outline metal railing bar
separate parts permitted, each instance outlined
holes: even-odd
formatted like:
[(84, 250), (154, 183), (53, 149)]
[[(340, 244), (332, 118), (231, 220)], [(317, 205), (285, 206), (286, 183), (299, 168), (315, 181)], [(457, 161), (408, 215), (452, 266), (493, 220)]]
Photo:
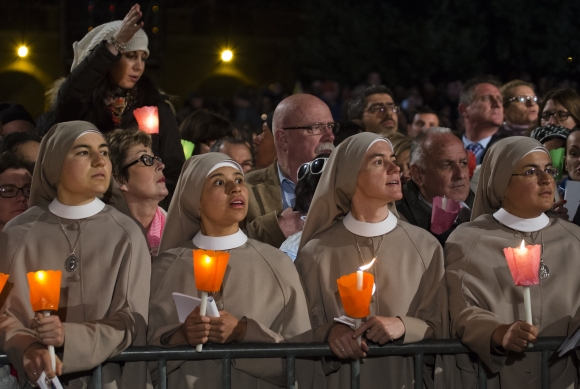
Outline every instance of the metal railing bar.
[(550, 378), (549, 361), (551, 353), (551, 351), (547, 350), (543, 350), (541, 353), (541, 385), (542, 389), (549, 389), (550, 387)]
[(295, 389), (295, 380), (296, 382), (295, 373), (295, 358), (294, 356), (290, 356), (286, 358), (286, 364), (287, 376), (286, 385), (287, 389)]
[(423, 355), (422, 353), (418, 353), (414, 355), (414, 365), (415, 389), (423, 389)]
[(351, 384), (350, 388), (353, 389), (359, 389), (360, 387), (360, 359), (358, 359), (350, 362), (351, 372)]
[(94, 388), (98, 388), (98, 389), (102, 388), (102, 365), (103, 364), (99, 365), (93, 369), (93, 378), (92, 383)]
[(158, 389), (167, 389), (167, 363), (166, 359), (159, 359), (158, 362)]
[(228, 357), (224, 357), (222, 360), (222, 389), (230, 389), (231, 387), (231, 359)]

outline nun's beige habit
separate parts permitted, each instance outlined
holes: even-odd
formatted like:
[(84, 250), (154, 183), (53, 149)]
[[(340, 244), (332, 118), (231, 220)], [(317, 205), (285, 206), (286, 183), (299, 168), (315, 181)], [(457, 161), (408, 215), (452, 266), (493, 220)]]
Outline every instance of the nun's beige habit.
[[(326, 341), (334, 319), (344, 315), (337, 287), (337, 278), (355, 272), (361, 264), (359, 257), (361, 253), (366, 265), (376, 255), (377, 261), (369, 270), (375, 277), (376, 291), (370, 303), (370, 316), (398, 317), (404, 322), (406, 333), (399, 342), (410, 343), (433, 338), (448, 338), (448, 318), (447, 295), (444, 277), (442, 248), (434, 237), (423, 229), (397, 219), (394, 203), (389, 204), (389, 216), (381, 223), (363, 223), (356, 220), (350, 212), (360, 167), (367, 150), (375, 141), (387, 141), (373, 133), (361, 133), (348, 138), (333, 152), (322, 174), (305, 225), (299, 253), (295, 263), (305, 289), (315, 341)], [(361, 388), (412, 388), (414, 381), (413, 357), (395, 357), (367, 358), (361, 366)], [(331, 362), (325, 360), (321, 365), (326, 377), (319, 368), (314, 388), (350, 388), (350, 364), (337, 359)], [(438, 357), (435, 378), (436, 388), (453, 387), (450, 379), (446, 381), (447, 372), (441, 371), (442, 363)], [(432, 386), (432, 368), (426, 369), (424, 375), (428, 386)]]
[[(237, 165), (222, 153), (211, 153), (190, 158), (184, 165), (169, 211), (160, 249), (161, 254), (153, 262), (148, 340), (151, 345), (169, 347), (170, 338), (181, 326), (172, 296), (173, 291), (199, 297), (202, 293), (196, 290), (192, 257), (192, 252), (195, 248), (229, 251), (230, 256), (221, 290), (214, 297), (218, 309), (227, 311), (238, 319), (247, 321), (247, 329), (243, 342), (278, 343), (310, 330), (306, 302), (297, 272), (290, 258), (277, 249), (247, 237), (241, 230), (232, 235), (221, 237), (206, 236), (201, 232), (199, 207), (202, 189), (207, 176), (219, 164)], [(285, 385), (285, 361), (280, 359), (240, 359), (232, 361), (231, 379), (233, 388), (274, 388)], [(221, 361), (206, 360), (202, 361), (168, 361), (168, 388), (190, 388), (221, 389)], [(156, 364), (150, 365), (154, 383), (157, 379)]]
[[(2, 294), (2, 318), (9, 324), (0, 331), (0, 341), (13, 364), (18, 368), (21, 380), (25, 380), (22, 357), (25, 350), (31, 343), (41, 343), (35, 331), (28, 329), (34, 315), (30, 304), (27, 272), (42, 270), (62, 270), (62, 275), (58, 315), (63, 324), (65, 336), (64, 345), (55, 351), (63, 363), (63, 375), (59, 378), (65, 387), (81, 388), (91, 386), (92, 368), (109, 358), (118, 354), (131, 345), (145, 345), (149, 295), (150, 257), (146, 241), (141, 230), (133, 220), (99, 199), (83, 206), (67, 206), (56, 200), (56, 194), (64, 159), (76, 139), (88, 132), (98, 132), (95, 126), (87, 122), (75, 121), (55, 125), (43, 139), (33, 177), (29, 210), (11, 221), (0, 234), (0, 251), (3, 255), (0, 264), (0, 272), (11, 275)], [(144, 362), (140, 371), (137, 365), (128, 363), (123, 368), (118, 364), (110, 363), (103, 366), (103, 388), (112, 388), (144, 385), (145, 379)], [(69, 240), (74, 242), (79, 238), (74, 252), (79, 260), (74, 270), (67, 259), (71, 250)], [(123, 199), (120, 192), (107, 198)]]
[[(530, 288), (531, 294), (533, 324), (539, 329), (539, 337), (567, 335), (571, 319), (580, 307), (580, 283), (577, 278), (580, 273), (580, 227), (561, 219), (551, 212), (532, 219), (523, 219), (510, 214), (501, 207), (502, 201), (514, 170), (519, 161), (530, 152), (546, 152), (538, 141), (523, 137), (510, 137), (494, 144), (483, 161), (471, 222), (460, 225), (448, 238), (445, 249), (446, 274), (449, 290), (452, 335), (476, 352), (484, 363), (488, 373), (488, 388), (540, 388), (540, 353), (506, 353), (492, 347), (491, 335), (498, 326), (525, 319), (523, 288), (515, 286), (503, 252), (505, 247), (518, 247), (524, 238), (527, 244), (541, 244), (543, 249), (542, 259), (549, 270), (549, 276)], [(574, 354), (558, 358), (553, 354), (550, 364), (551, 388), (573, 388), (578, 386), (577, 368)], [(459, 358), (465, 388), (474, 387), (477, 378), (475, 367), (466, 358)]]

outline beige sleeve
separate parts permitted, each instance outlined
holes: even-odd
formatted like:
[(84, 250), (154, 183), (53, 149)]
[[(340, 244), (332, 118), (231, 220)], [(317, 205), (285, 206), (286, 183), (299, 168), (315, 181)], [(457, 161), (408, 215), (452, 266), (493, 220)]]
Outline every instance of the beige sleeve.
[(270, 245), (274, 247), (279, 248), (286, 238), (279, 225), (276, 212), (271, 212), (255, 218), (244, 226), (246, 230), (248, 237)]

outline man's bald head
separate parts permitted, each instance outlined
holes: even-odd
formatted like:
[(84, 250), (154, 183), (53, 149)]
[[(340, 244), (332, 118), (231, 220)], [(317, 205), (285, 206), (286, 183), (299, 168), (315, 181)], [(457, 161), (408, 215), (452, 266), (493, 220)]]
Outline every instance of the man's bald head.
[(309, 94), (295, 94), (286, 98), (279, 103), (274, 112), (272, 125), (274, 134), (280, 128), (302, 126), (307, 124), (306, 122), (314, 123), (317, 122), (325, 122), (332, 121), (332, 116), (327, 104), (317, 97)]

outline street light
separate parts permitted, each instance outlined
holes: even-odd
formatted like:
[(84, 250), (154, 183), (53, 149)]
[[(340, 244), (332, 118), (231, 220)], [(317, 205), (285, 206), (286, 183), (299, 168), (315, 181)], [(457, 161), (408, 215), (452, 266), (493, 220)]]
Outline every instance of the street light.
[(221, 58), (224, 62), (228, 62), (232, 60), (233, 56), (233, 55), (232, 51), (228, 49), (229, 50), (224, 50), (221, 54)]
[(28, 54), (28, 48), (25, 46), (23, 45), (19, 47), (17, 51), (18, 56), (22, 58), (26, 57)]

